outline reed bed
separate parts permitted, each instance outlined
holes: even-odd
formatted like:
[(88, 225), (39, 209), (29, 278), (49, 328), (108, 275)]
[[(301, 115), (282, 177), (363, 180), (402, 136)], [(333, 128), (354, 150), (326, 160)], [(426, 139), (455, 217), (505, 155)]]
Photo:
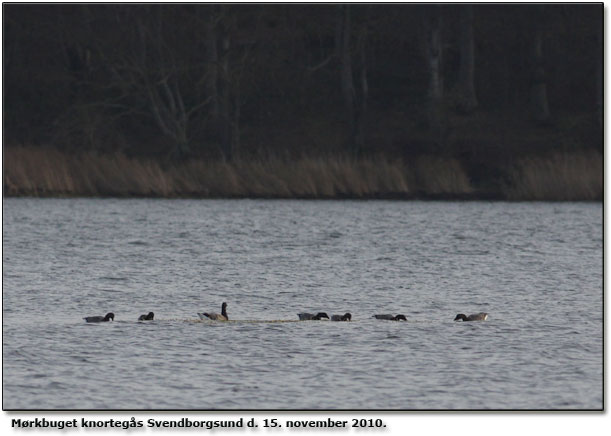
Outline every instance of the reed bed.
[[(5, 196), (36, 196), (193, 197), (203, 198), (240, 197), (297, 198), (478, 198), (478, 192), (473, 186), (461, 163), (457, 159), (425, 156), (409, 161), (388, 159), (383, 157), (354, 159), (346, 156), (322, 157), (308, 157), (292, 160), (270, 157), (248, 161), (242, 160), (232, 162), (196, 159), (178, 163), (170, 163), (140, 158), (130, 158), (121, 153), (109, 155), (91, 153), (71, 154), (50, 148), (30, 147), (6, 147), (4, 151), (3, 183)], [(596, 153), (575, 153), (571, 154), (557, 154), (544, 158), (523, 159), (508, 169), (509, 181), (498, 193), (498, 197), (514, 200), (600, 200), (602, 196), (602, 157)]]
[(381, 158), (356, 159), (346, 157), (304, 158), (293, 160), (272, 158), (236, 162), (193, 160), (181, 163), (165, 164), (152, 160), (129, 158), (122, 154), (100, 155), (89, 153), (73, 155), (52, 149), (29, 147), (11, 147), (4, 150), (4, 194), (11, 196), (94, 196), (219, 197), (323, 198), (407, 197), (429, 192), (444, 195), (467, 194), (472, 191), (468, 178), (457, 161), (450, 159), (419, 159), (414, 162)]
[(603, 160), (601, 155), (593, 150), (589, 152), (557, 153), (545, 157), (529, 158), (522, 159), (509, 170), (509, 181), (504, 188), (504, 193), (507, 199), (514, 200), (582, 201), (600, 201), (603, 197)]

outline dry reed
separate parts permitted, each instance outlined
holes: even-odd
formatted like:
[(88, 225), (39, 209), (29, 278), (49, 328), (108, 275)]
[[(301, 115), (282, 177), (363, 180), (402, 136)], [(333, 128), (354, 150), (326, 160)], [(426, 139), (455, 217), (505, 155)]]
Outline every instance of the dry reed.
[[(449, 158), (421, 157), (411, 162), (380, 157), (355, 159), (343, 156), (314, 158), (309, 157), (292, 160), (269, 157), (259, 160), (230, 162), (220, 161), (193, 160), (165, 165), (157, 161), (138, 158), (129, 158), (122, 154), (100, 155), (92, 153), (70, 154), (49, 148), (31, 147), (6, 147), (4, 151), (4, 194), (10, 196), (103, 196), (200, 197), (204, 198), (225, 197), (313, 198), (447, 197), (477, 198), (478, 193), (472, 186), (468, 176), (459, 161)], [(515, 200), (598, 200), (602, 198), (603, 173), (600, 153), (555, 154), (546, 158), (524, 158), (509, 170), (509, 182), (498, 194), (499, 198)]]
[(511, 200), (587, 201), (597, 201), (602, 199), (603, 191), (603, 161), (601, 155), (594, 151), (589, 152), (557, 153), (547, 157), (526, 158), (519, 161), (509, 172), (510, 179), (504, 190), (506, 197)]
[(196, 160), (164, 166), (153, 160), (131, 159), (122, 154), (98, 155), (91, 153), (72, 155), (52, 149), (29, 147), (9, 148), (4, 149), (4, 193), (10, 196), (146, 196), (170, 197), (183, 196), (208, 197), (233, 197), (324, 198), (347, 197), (358, 198), (388, 196), (408, 196), (429, 190), (436, 194), (470, 193), (471, 188), (459, 164), (452, 160), (421, 160), (412, 165), (382, 158), (354, 159), (343, 157), (317, 158), (303, 158), (293, 161), (270, 157), (262, 160), (233, 162)]

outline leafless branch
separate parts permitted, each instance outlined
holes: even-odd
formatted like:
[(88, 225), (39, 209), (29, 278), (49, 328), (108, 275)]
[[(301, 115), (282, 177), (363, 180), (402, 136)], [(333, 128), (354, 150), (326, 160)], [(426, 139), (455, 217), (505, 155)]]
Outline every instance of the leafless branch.
[(324, 60), (315, 66), (307, 67), (307, 71), (311, 73), (312, 73), (324, 67), (329, 63), (335, 58), (336, 58), (336, 54), (334, 53), (333, 53)]

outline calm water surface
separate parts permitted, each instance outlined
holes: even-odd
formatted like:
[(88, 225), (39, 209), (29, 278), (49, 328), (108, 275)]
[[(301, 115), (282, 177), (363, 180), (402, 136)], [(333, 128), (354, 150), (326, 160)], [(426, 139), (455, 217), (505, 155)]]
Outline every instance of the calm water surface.
[[(3, 408), (188, 409), (369, 409), (602, 408), (602, 204), (343, 201), (4, 199), (3, 212)], [(298, 311), (352, 312), (351, 323), (296, 321)], [(218, 311), (225, 300), (232, 322), (200, 322), (197, 311)], [(489, 322), (453, 322), (456, 313), (490, 312)], [(87, 325), (81, 317), (108, 313), (115, 312), (115, 322)], [(373, 313), (404, 313), (409, 322), (372, 320)], [(139, 314), (155, 311), (154, 322), (136, 322)]]

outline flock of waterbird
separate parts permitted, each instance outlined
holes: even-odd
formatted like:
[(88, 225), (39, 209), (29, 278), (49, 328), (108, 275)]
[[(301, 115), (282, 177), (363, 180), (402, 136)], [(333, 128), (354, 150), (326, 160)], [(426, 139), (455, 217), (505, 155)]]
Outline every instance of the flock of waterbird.
[[(343, 315), (332, 315), (330, 318), (326, 312), (310, 313), (298, 313), (299, 320), (322, 320), (324, 319), (334, 321), (352, 321), (352, 316), (350, 312)], [(197, 313), (200, 319), (205, 320), (228, 321), (229, 317), (227, 313), (227, 303), (223, 302), (221, 308), (221, 313)], [(485, 321), (488, 317), (488, 313), (480, 312), (481, 313), (472, 314), (468, 316), (464, 314), (457, 314), (454, 321)], [(89, 323), (114, 321), (115, 314), (110, 312), (103, 316), (94, 316), (82, 318)], [(377, 314), (372, 317), (383, 320), (398, 321), (407, 321), (406, 316), (401, 314), (394, 315), (388, 314)], [(144, 314), (139, 317), (137, 321), (149, 321), (154, 319), (154, 312), (149, 312), (148, 314)]]

